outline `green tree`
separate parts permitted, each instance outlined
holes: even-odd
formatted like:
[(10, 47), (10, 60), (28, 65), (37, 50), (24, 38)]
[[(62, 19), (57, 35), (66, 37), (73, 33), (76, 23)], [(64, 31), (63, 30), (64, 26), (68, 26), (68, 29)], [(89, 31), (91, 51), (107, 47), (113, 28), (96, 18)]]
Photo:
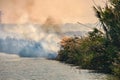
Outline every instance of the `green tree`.
[(114, 45), (120, 47), (120, 0), (109, 0), (110, 4), (106, 4), (105, 8), (101, 8), (100, 6), (95, 6), (94, 8), (96, 12), (96, 16), (98, 17), (101, 22), (103, 26), (104, 31), (106, 32), (106, 36), (109, 42), (110, 42)]
[(99, 6), (95, 6), (94, 8), (96, 12), (96, 15), (99, 19), (102, 24), (104, 30), (106, 34), (106, 38), (107, 42), (106, 40), (106, 46), (105, 44), (106, 48), (106, 51), (105, 49), (106, 53), (104, 53), (108, 55), (106, 56), (110, 56), (108, 58), (111, 62), (111, 66), (110, 66), (112, 71), (113, 71), (115, 75), (120, 76), (120, 0), (109, 0), (109, 3), (107, 4), (106, 5), (104, 8), (102, 8)]

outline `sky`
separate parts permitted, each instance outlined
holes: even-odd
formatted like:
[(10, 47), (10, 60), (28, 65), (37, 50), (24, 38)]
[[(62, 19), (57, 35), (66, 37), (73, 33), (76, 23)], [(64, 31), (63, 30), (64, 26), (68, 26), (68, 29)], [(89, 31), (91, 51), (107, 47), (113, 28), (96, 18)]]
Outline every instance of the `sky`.
[[(74, 23), (78, 22), (85, 23), (93, 23), (97, 22), (97, 17), (96, 19), (95, 13), (93, 9), (93, 6), (94, 4), (92, 0), (0, 0), (0, 10), (2, 13), (2, 23), (28, 23), (26, 22), (33, 23), (44, 23), (47, 18), (49, 18), (53, 19), (57, 22), (66, 23)], [(98, 5), (102, 5), (104, 4), (104, 0), (95, 0), (96, 4)]]

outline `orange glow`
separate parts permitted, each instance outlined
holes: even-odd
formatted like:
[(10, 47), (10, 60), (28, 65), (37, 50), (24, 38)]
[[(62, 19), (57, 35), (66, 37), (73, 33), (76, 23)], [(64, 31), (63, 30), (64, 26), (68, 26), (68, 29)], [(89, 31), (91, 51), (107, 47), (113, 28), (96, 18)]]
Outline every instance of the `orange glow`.
[[(49, 16), (53, 16), (51, 17), (56, 18), (60, 20), (64, 23), (71, 22), (71, 23), (78, 22), (78, 21), (84, 23), (92, 23), (96, 22), (97, 18), (95, 16), (94, 12), (92, 8), (93, 7), (93, 3), (92, 0), (0, 0), (0, 11), (1, 9), (3, 13), (2, 22), (5, 23), (24, 23), (28, 22), (39, 23), (43, 23), (46, 19)], [(96, 0), (98, 4), (100, 4), (102, 3), (101, 0)]]

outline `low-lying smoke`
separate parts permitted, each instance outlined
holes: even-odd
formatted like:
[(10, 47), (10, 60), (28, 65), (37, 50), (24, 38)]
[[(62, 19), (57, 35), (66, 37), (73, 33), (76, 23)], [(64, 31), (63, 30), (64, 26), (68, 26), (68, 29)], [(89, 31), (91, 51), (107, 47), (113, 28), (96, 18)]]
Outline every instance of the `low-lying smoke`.
[(19, 36), (15, 37), (8, 36), (3, 39), (1, 36), (0, 40), (0, 50), (1, 52), (12, 53), (17, 54), (22, 57), (40, 57), (51, 58), (55, 58), (57, 55), (57, 51), (59, 50), (59, 46), (58, 43), (60, 40), (60, 34), (61, 32), (59, 24), (54, 22), (52, 18), (48, 18), (43, 25), (33, 24), (26, 24), (28, 23), (24, 24), (14, 25), (1, 26), (2, 28), (2, 32), (6, 33), (7, 34), (15, 34)]

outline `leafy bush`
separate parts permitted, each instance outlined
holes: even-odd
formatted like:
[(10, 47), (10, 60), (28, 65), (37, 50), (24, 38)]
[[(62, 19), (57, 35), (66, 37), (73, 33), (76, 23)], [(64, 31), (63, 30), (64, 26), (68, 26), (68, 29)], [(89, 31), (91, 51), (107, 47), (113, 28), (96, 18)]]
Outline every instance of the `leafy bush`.
[(99, 20), (101, 23), (104, 30), (106, 34), (105, 35), (107, 40), (106, 44), (107, 42), (106, 50), (105, 50), (107, 54), (109, 62), (111, 62), (110, 65), (111, 67), (112, 65), (111, 69), (115, 75), (120, 76), (120, 0), (109, 0), (109, 4), (105, 4), (107, 5), (103, 8), (99, 6), (95, 6), (94, 8), (96, 13), (96, 15), (99, 19)]
[(82, 38), (77, 37), (65, 38), (61, 41), (61, 47), (59, 53), (57, 57), (57, 61), (58, 60), (68, 63), (76, 65), (81, 67), (82, 68), (92, 69), (97, 70), (103, 71), (109, 73), (107, 72), (112, 73), (118, 76), (120, 75), (120, 58), (119, 49), (115, 46), (108, 42), (108, 41), (104, 36), (102, 32), (96, 29), (94, 29), (91, 33), (90, 31), (88, 37)]
[(78, 62), (80, 58), (78, 57), (81, 57), (77, 55), (80, 55), (80, 51), (79, 48), (81, 43), (81, 39), (77, 37), (73, 38), (64, 38), (61, 42), (61, 48), (58, 55), (57, 59), (61, 61), (68, 62), (66, 63), (78, 64)]
[(109, 0), (110, 3), (103, 8), (99, 7), (101, 6), (96, 6), (94, 7), (96, 14), (96, 15), (101, 23), (104, 30), (105, 34), (104, 34), (100, 31), (96, 29), (93, 30), (93, 32), (90, 32), (88, 37), (84, 38), (85, 39), (75, 38), (69, 38), (65, 40), (63, 38), (63, 44), (61, 44), (61, 48), (59, 52), (58, 57), (57, 59), (63, 61), (81, 66), (83, 68), (87, 68), (91, 69), (102, 70), (107, 72), (112, 73), (117, 76), (120, 77), (120, 0)]
[(87, 68), (92, 69), (94, 64), (96, 65), (96, 61), (93, 65), (93, 61), (91, 60), (95, 60), (93, 59), (97, 58), (98, 55), (96, 54), (100, 53), (102, 54), (104, 50), (104, 44), (103, 46), (104, 38), (102, 32), (98, 31), (100, 30), (94, 29), (94, 31), (89, 33), (89, 36), (81, 39), (81, 38), (76, 37), (70, 38), (64, 38), (61, 42), (61, 48), (58, 55), (57, 59), (61, 61), (65, 61), (64, 62), (73, 64), (81, 66), (83, 68)]

